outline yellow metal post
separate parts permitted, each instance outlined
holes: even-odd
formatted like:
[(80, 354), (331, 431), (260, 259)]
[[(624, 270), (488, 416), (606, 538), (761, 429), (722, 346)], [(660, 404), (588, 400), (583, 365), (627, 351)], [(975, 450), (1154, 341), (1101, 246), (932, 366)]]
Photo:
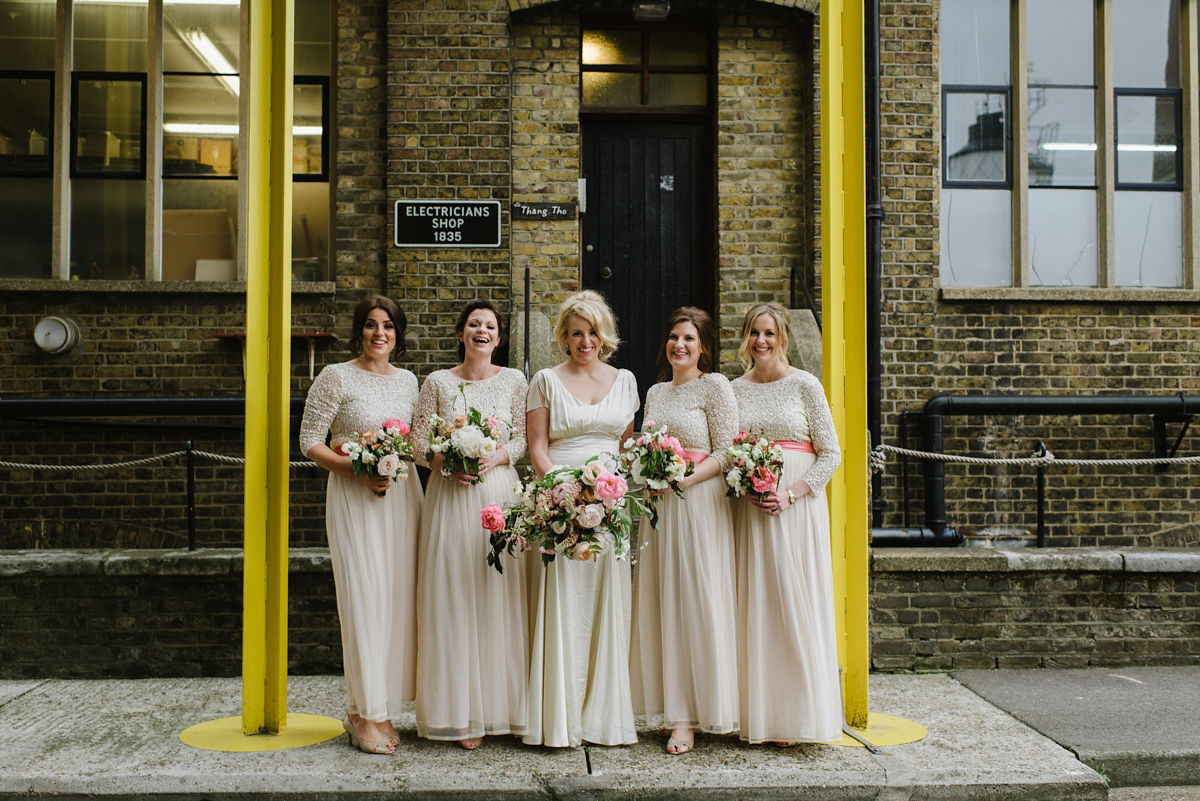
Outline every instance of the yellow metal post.
[(856, 728), (867, 728), (867, 680), (869, 671), (867, 569), (869, 486), (866, 404), (866, 283), (864, 63), (862, 5), (855, 1), (823, 0), (821, 7), (821, 99), (823, 354), (826, 390), (843, 451), (843, 466), (829, 486), (831, 529), (839, 637), (839, 661), (843, 669), (843, 699), (848, 724)]
[(260, 732), (277, 734), (287, 721), (287, 592), (291, 281), (291, 176), (293, 81), (293, 0), (250, 0), (248, 18), (248, 114), (248, 207), (247, 254), (246, 449), (242, 731), (245, 735)]

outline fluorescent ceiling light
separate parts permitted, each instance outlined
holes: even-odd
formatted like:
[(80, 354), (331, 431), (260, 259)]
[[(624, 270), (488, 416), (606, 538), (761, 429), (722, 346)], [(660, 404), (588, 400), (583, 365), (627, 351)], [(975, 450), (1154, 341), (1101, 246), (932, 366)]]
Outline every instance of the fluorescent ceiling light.
[(183, 32), (182, 40), (196, 56), (202, 60), (216, 76), (234, 96), (238, 96), (240, 89), (237, 71), (204, 32), (198, 28), (190, 28)]
[[(169, 123), (164, 123), (163, 128), (164, 133), (175, 134), (189, 134), (201, 136), (205, 135), (216, 136), (236, 136), (240, 128), (236, 125), (228, 124)], [(293, 136), (319, 136), (324, 132), (320, 126), (293, 126), (292, 130)]]
[[(1041, 150), (1054, 151), (1095, 151), (1098, 146), (1094, 143), (1078, 143), (1062, 142), (1060, 143), (1044, 143), (1040, 145)], [(1170, 144), (1147, 145), (1143, 144), (1119, 144), (1116, 150), (1128, 152), (1173, 152), (1177, 150), (1176, 145)]]

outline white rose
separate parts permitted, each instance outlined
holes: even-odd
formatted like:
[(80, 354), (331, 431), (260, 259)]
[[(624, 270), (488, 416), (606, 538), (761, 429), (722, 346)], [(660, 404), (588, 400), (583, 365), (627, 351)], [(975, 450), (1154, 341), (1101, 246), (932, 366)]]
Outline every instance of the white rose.
[(495, 454), (497, 448), (497, 444), (495, 440), (489, 437), (484, 437), (477, 448), (476, 458), (488, 458)]

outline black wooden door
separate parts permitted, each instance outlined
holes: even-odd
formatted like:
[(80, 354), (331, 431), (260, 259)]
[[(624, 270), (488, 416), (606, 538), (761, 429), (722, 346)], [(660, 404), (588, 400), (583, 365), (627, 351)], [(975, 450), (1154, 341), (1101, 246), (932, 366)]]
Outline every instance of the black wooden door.
[(707, 125), (682, 123), (636, 123), (590, 122), (583, 125), (583, 174), (586, 181), (586, 210), (583, 216), (582, 278), (584, 286), (602, 292), (616, 313), (622, 344), (611, 364), (629, 369), (637, 376), (641, 395), (656, 381), (656, 358), (664, 323), (672, 311), (682, 305), (696, 305), (711, 312), (710, 152)]

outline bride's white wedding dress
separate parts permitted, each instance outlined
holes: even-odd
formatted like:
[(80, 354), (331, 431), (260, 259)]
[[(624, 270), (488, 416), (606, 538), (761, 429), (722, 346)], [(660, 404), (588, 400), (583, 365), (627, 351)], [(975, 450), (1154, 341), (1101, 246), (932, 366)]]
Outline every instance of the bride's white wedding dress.
[[(583, 562), (559, 557), (544, 567), (539, 553), (528, 553), (529, 566), (531, 655), (527, 702), (527, 727), (523, 742), (556, 747), (579, 746), (582, 741), (605, 745), (636, 743), (629, 674), (631, 570), (628, 558), (619, 559), (611, 550), (597, 560)], [(549, 457), (555, 465), (580, 466), (598, 454), (612, 466), (619, 451), (619, 440), (639, 407), (636, 381), (632, 373), (622, 369), (607, 395), (597, 404), (586, 404), (569, 393), (551, 369), (538, 372), (531, 381), (528, 409), (549, 407)]]

